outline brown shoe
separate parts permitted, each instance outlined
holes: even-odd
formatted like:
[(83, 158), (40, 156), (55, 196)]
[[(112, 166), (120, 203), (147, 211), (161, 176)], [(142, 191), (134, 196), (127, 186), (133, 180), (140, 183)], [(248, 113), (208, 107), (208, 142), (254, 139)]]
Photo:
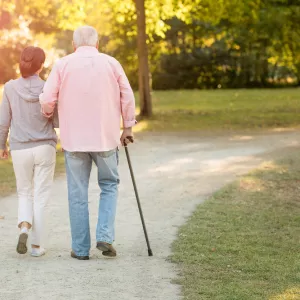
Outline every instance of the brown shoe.
[(21, 233), (19, 237), (18, 243), (17, 245), (17, 249), (16, 249), (19, 254), (23, 254), (27, 253), (27, 246), (28, 234), (26, 233)]
[(111, 257), (116, 257), (117, 255), (117, 253), (115, 249), (111, 244), (104, 242), (97, 242), (97, 244), (96, 248), (101, 251), (104, 256)]
[(77, 256), (74, 251), (71, 251), (71, 257), (79, 260), (89, 260), (89, 256)]

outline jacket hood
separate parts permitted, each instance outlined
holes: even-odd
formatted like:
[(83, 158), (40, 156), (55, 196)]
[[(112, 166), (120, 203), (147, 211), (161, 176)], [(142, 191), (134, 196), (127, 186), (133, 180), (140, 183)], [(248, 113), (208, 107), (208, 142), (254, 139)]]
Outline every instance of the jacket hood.
[(39, 100), (39, 95), (42, 93), (44, 85), (44, 81), (38, 76), (33, 76), (26, 78), (22, 78), (22, 77), (12, 82), (12, 86), (19, 96), (24, 100), (28, 102), (38, 102)]

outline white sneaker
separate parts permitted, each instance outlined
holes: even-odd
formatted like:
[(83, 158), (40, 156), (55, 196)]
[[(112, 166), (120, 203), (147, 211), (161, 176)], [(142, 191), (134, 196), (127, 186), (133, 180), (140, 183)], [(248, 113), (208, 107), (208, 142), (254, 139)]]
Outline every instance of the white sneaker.
[(31, 256), (36, 257), (40, 257), (46, 254), (46, 252), (44, 248), (40, 247), (41, 248), (32, 248), (31, 255)]

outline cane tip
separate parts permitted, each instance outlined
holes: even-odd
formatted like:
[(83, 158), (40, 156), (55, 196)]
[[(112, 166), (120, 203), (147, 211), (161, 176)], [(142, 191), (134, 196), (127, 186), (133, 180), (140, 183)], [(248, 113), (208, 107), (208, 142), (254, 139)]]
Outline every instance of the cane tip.
[(151, 249), (148, 250), (148, 255), (151, 256), (153, 256), (153, 253)]

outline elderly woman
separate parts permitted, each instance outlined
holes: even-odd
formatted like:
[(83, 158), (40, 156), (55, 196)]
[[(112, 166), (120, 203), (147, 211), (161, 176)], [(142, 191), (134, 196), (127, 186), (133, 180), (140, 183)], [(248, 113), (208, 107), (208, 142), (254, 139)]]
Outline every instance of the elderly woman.
[(27, 251), (27, 242), (29, 231), (32, 228), (32, 248), (31, 255), (37, 257), (44, 255), (46, 250), (41, 247), (41, 240), (44, 228), (44, 209), (46, 204), (49, 199), (52, 185), (56, 159), (56, 151), (57, 137), (54, 127), (53, 119), (48, 119), (41, 114), (41, 106), (39, 102), (39, 96), (42, 92), (44, 85), (44, 81), (39, 77), (39, 73), (42, 71), (45, 59), (45, 53), (41, 48), (35, 47), (28, 47), (22, 52), (19, 65), (22, 77), (16, 80), (12, 80), (5, 84), (2, 101), (0, 109), (0, 159), (7, 159), (9, 155), (6, 146), (9, 129), (10, 131), (10, 139), (9, 143), (11, 152), (17, 185), (17, 189), (19, 201), (18, 220), (18, 226), (20, 229), (20, 234), (17, 249), (18, 254), (25, 254)]

